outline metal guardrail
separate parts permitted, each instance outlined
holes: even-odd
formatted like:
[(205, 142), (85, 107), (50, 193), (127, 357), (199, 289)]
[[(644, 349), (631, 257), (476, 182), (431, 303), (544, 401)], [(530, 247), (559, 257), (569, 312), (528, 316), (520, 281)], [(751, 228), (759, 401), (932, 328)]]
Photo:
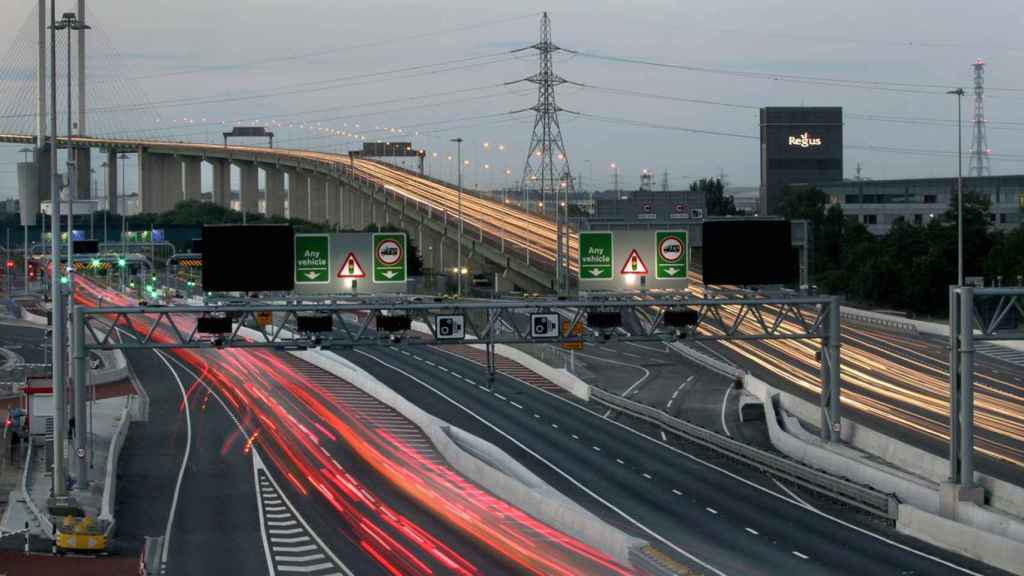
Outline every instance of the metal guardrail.
[(917, 326), (912, 323), (898, 320), (887, 319), (864, 315), (857, 314), (843, 311), (840, 315), (842, 320), (857, 323), (899, 330), (915, 335), (918, 334)]
[(811, 490), (890, 520), (896, 520), (898, 512), (898, 501), (895, 495), (885, 494), (864, 486), (842, 479), (808, 466), (759, 449), (673, 417), (655, 408), (626, 399), (595, 387), (591, 391), (591, 398), (608, 407), (659, 426), (665, 431), (670, 432), (774, 476), (788, 480)]

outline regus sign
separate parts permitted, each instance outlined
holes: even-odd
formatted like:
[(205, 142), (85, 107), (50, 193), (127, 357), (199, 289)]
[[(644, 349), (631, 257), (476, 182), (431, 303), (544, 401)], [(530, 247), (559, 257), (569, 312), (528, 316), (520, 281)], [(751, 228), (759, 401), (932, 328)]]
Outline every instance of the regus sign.
[(788, 137), (788, 144), (791, 146), (796, 146), (804, 148), (815, 147), (821, 145), (821, 137), (811, 137), (808, 132), (805, 132), (797, 137), (791, 136)]

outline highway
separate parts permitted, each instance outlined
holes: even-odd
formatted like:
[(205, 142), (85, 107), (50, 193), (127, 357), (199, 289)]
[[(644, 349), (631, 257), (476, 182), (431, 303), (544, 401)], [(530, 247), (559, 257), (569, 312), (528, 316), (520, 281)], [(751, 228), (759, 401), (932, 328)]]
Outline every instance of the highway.
[(412, 346), (394, 349), (369, 349), (342, 353), (420, 407), (500, 446), (545, 480), (598, 515), (645, 538), (681, 562), (695, 563), (707, 574), (903, 574), (1000, 573), (992, 569), (883, 530), (835, 518), (799, 502), (771, 479), (746, 470), (731, 470), (718, 459), (714, 464), (605, 418), (565, 398), (499, 374), (494, 390), (481, 389), (488, 376), (482, 367), (437, 349)]
[[(326, 574), (496, 574), (519, 572), (542, 574), (623, 574), (628, 573), (598, 551), (553, 530), (462, 478), (446, 464), (420, 430), (394, 411), (350, 385), (280, 351), (238, 350), (184, 350), (159, 358), (178, 385), (178, 399), (171, 391), (163, 401), (163, 419), (153, 436), (175, 444), (151, 451), (155, 454), (184, 451), (167, 516), (168, 565), (186, 573), (214, 573), (219, 565), (192, 563), (194, 550), (241, 548), (258, 557), (260, 535), (266, 540), (264, 571), (286, 571), (290, 561)], [(101, 294), (105, 302), (126, 303), (124, 297), (79, 278), (77, 301), (90, 304)], [(150, 470), (175, 456), (150, 461), (146, 455), (137, 470)], [(154, 482), (165, 483), (169, 467), (165, 462)], [(181, 395), (188, 397), (189, 410), (182, 409)], [(161, 523), (149, 517), (142, 529)], [(231, 507), (221, 521), (219, 506)], [(207, 424), (210, 411), (222, 413)], [(148, 330), (149, 326), (136, 325), (134, 331)], [(155, 494), (167, 493), (166, 483)]]

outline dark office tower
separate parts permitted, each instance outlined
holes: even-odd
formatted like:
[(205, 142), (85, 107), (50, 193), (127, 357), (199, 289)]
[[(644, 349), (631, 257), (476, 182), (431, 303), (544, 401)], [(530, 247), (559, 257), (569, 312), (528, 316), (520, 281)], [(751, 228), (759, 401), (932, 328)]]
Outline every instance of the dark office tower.
[(779, 215), (784, 188), (789, 185), (813, 185), (817, 183), (841, 181), (843, 177), (842, 107), (767, 107), (760, 110), (761, 163), (761, 190), (760, 215)]

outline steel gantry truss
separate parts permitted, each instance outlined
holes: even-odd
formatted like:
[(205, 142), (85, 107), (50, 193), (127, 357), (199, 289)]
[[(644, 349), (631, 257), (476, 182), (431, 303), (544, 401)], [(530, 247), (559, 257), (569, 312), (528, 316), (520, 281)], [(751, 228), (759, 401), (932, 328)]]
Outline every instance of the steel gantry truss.
[[(314, 303), (268, 303), (257, 301), (196, 306), (74, 307), (72, 315), (72, 369), (76, 390), (83, 389), (88, 373), (88, 350), (203, 348), (341, 349), (368, 346), (440, 345), (473, 343), (485, 345), (491, 382), (495, 374), (495, 345), (503, 344), (605, 343), (611, 341), (670, 341), (688, 338), (703, 340), (818, 339), (822, 341), (822, 421), (828, 423), (833, 441), (839, 436), (839, 301), (836, 297), (721, 298), (717, 299), (669, 298), (654, 300), (578, 300), (426, 301), (418, 296)], [(540, 315), (558, 319), (557, 328), (539, 337), (525, 320)], [(460, 318), (457, 337), (437, 331), (441, 317)], [(620, 331), (618, 321), (626, 314), (638, 315), (639, 333)], [(199, 330), (200, 319), (218, 319), (223, 331), (204, 333)], [(315, 332), (303, 331), (303, 319), (315, 317), (322, 328)], [(84, 419), (84, 391), (75, 395), (75, 413)], [(139, 338), (123, 339), (115, 336), (120, 328), (132, 330)], [(721, 312), (730, 306), (737, 319), (726, 321)], [(55, 468), (56, 482), (63, 482), (64, 468)], [(64, 442), (63, 434), (55, 434), (54, 442)], [(392, 318), (390, 329), (382, 318)], [(257, 330), (242, 330), (247, 325)]]

